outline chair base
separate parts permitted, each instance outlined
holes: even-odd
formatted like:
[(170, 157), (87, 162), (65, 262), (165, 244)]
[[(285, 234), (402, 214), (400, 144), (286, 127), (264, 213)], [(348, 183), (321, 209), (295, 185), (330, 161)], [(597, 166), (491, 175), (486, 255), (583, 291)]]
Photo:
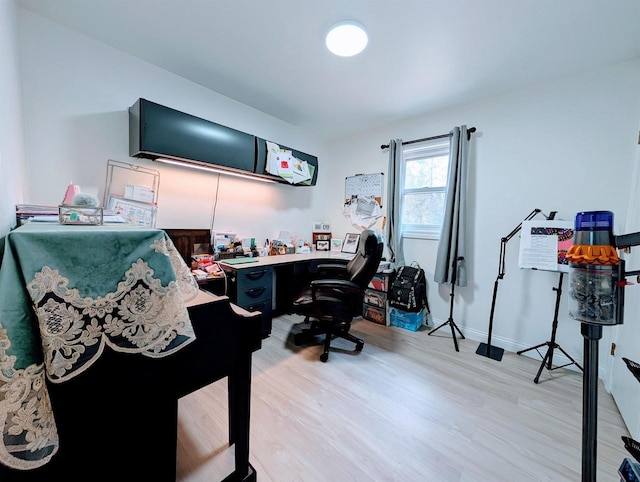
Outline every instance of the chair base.
[(297, 323), (292, 326), (290, 332), (290, 336), (295, 346), (316, 345), (323, 343), (325, 333), (321, 331), (310, 322), (304, 321), (306, 322)]
[(348, 332), (350, 324), (341, 325), (336, 326), (331, 322), (312, 321), (307, 318), (304, 322), (295, 324), (291, 328), (290, 335), (293, 339), (295, 346), (324, 344), (324, 350), (320, 357), (320, 361), (327, 362), (330, 348), (330, 343), (333, 338), (339, 337), (355, 343), (355, 351), (361, 351), (364, 346), (364, 340), (356, 337)]

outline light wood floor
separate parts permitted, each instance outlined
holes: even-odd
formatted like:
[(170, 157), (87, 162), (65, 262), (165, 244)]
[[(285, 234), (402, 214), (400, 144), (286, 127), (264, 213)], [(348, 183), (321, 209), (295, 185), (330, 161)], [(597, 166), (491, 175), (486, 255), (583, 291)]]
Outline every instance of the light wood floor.
[[(447, 327), (428, 337), (428, 330), (413, 332), (356, 319), (351, 332), (365, 339), (364, 351), (356, 354), (349, 342), (337, 341), (327, 363), (319, 362), (320, 346), (302, 348), (286, 343), (290, 326), (302, 319), (294, 315), (274, 319), (272, 336), (263, 341), (263, 348), (254, 354), (250, 460), (257, 472), (258, 482), (429, 481), (460, 482), (529, 481), (581, 481), (582, 456), (582, 373), (565, 368), (542, 372), (539, 385), (533, 382), (541, 361), (506, 351), (501, 362), (474, 354), (479, 342), (460, 339), (460, 352), (456, 352)], [(219, 481), (231, 471), (233, 448), (227, 445), (227, 416), (226, 383), (224, 379), (180, 400), (178, 447), (178, 480), (184, 482)], [(628, 434), (611, 396), (599, 387), (597, 482), (618, 482), (617, 468), (628, 454), (620, 437)]]

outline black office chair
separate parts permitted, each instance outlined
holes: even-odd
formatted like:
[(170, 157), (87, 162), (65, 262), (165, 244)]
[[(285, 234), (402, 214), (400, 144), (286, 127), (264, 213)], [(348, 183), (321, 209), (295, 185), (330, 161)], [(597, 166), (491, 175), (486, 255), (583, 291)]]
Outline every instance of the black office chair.
[(320, 361), (327, 362), (332, 338), (339, 337), (355, 342), (357, 351), (361, 351), (364, 345), (364, 341), (350, 334), (349, 331), (353, 318), (361, 314), (364, 292), (376, 272), (382, 257), (384, 243), (380, 235), (370, 230), (365, 230), (361, 234), (357, 251), (352, 259), (347, 264), (322, 264), (318, 266), (318, 272), (322, 277), (313, 280), (293, 302), (293, 312), (305, 316), (304, 322), (293, 326), (292, 332), (295, 345), (307, 344), (319, 335), (324, 335), (324, 350), (320, 357)]

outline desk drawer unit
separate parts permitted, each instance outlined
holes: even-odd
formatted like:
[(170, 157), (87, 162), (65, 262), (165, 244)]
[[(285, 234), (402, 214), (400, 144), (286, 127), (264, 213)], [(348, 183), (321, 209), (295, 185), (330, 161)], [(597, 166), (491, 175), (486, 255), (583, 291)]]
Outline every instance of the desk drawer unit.
[(249, 311), (260, 311), (262, 314), (262, 326), (263, 336), (268, 336), (271, 331), (273, 287), (273, 267), (261, 267), (236, 269), (232, 268), (227, 271), (230, 283), (229, 295), (233, 302), (239, 306)]

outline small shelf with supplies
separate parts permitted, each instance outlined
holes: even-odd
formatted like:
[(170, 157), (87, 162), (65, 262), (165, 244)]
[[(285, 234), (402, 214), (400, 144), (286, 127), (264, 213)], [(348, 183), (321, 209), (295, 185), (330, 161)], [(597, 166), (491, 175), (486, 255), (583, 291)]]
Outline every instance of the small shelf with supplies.
[(365, 319), (381, 325), (389, 326), (390, 322), (389, 313), (388, 293), (392, 283), (395, 278), (395, 271), (382, 268), (389, 268), (389, 262), (383, 261), (378, 271), (374, 276), (364, 293), (362, 317)]

